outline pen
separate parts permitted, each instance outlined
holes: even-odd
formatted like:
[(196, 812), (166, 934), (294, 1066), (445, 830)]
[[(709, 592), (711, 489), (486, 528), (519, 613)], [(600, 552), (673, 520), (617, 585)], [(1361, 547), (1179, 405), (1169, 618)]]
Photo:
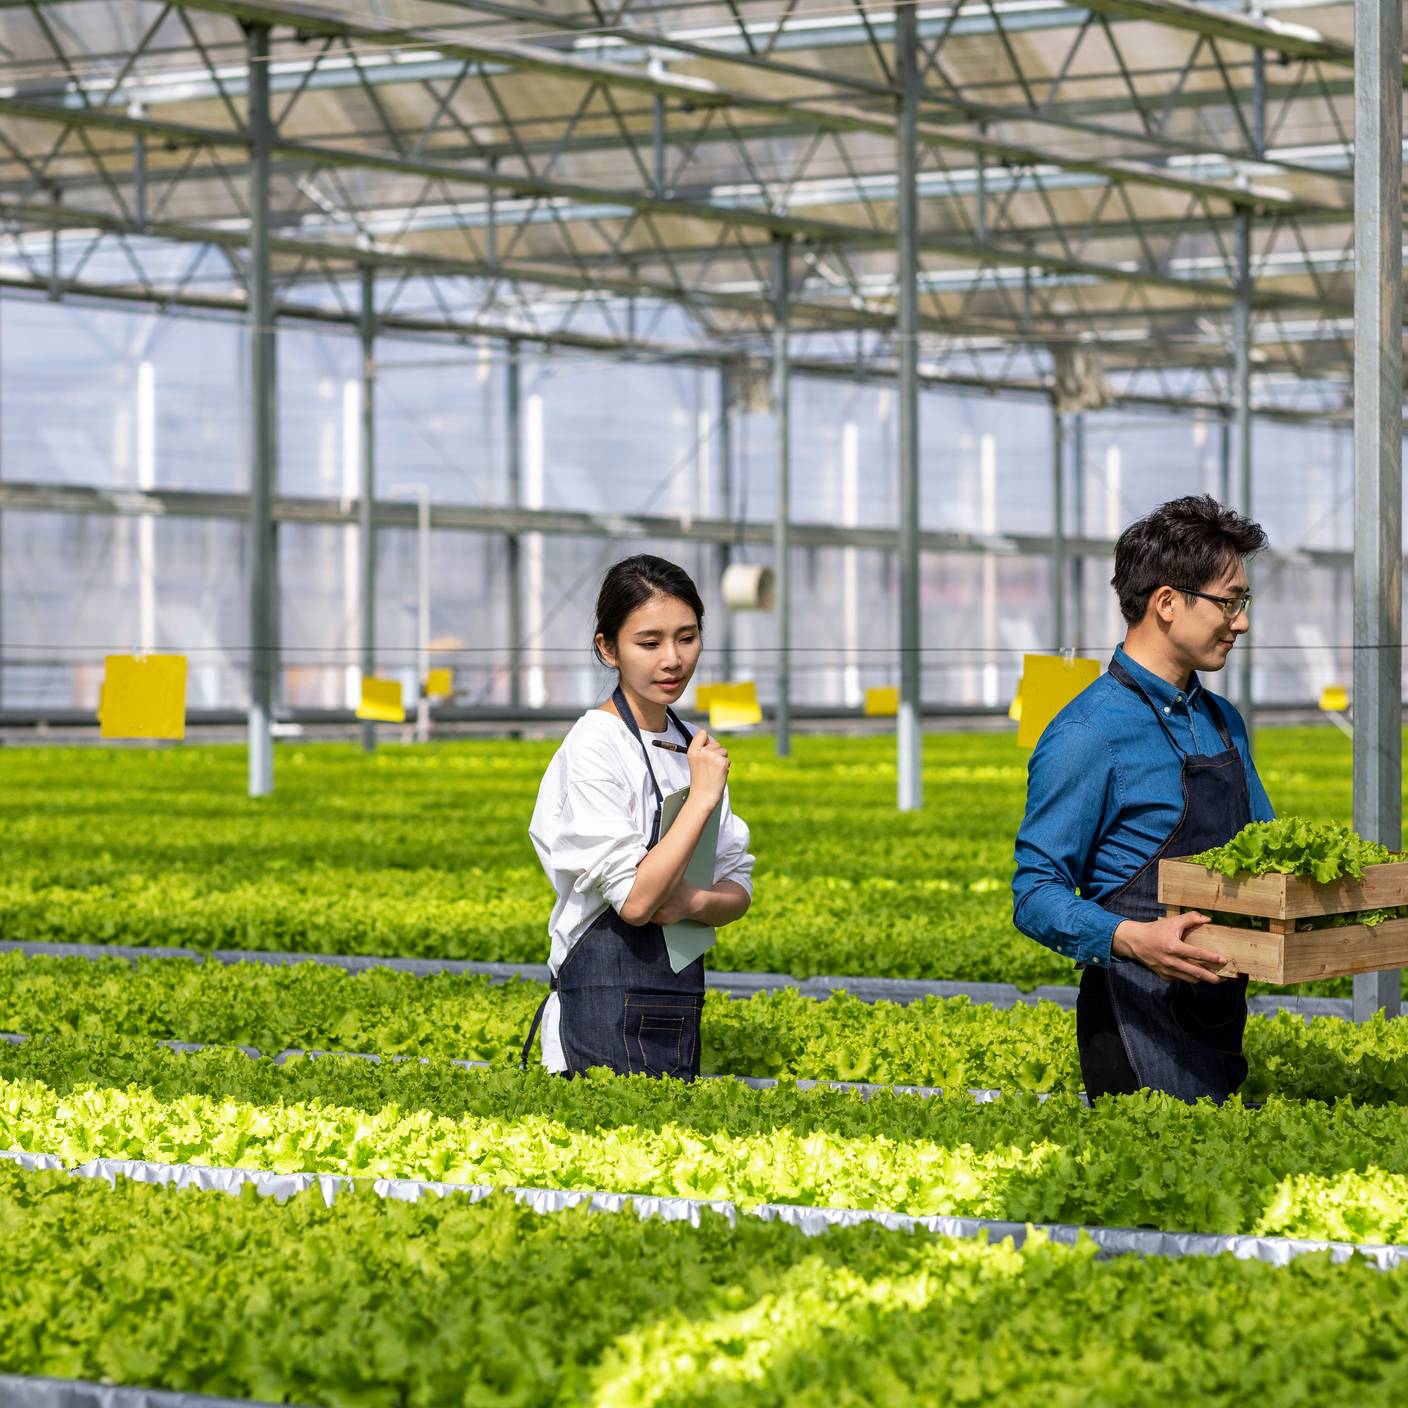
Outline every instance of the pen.
[(688, 754), (688, 748), (677, 743), (655, 739), (651, 741), (653, 746), (674, 752), (684, 754)]

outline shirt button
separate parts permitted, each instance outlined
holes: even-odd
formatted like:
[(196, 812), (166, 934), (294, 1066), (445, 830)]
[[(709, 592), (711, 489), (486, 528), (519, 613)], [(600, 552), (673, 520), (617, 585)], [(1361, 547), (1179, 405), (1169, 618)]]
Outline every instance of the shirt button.
[(1176, 696), (1175, 703), (1183, 703), (1183, 696), (1180, 694)]
[(1171, 715), (1171, 709), (1169, 706), (1165, 706), (1163, 710), (1165, 715)]

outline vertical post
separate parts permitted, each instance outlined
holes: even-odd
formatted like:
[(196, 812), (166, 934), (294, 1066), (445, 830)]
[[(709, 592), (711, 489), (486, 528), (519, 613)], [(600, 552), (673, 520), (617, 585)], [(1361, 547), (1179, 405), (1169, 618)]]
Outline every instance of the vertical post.
[[(361, 344), (360, 449), (358, 517), (360, 645), (360, 671), (363, 677), (375, 675), (375, 531), (373, 514), (375, 491), (375, 427), (374, 404), (375, 376), (375, 270), (369, 263), (361, 269), (361, 303), (359, 328)], [(375, 723), (365, 719), (361, 726), (361, 743), (364, 751), (373, 751), (376, 741)]]
[(656, 195), (663, 195), (665, 191), (666, 164), (665, 157), (666, 111), (663, 97), (657, 93), (653, 98), (652, 125), (653, 186)]
[(269, 27), (254, 24), (248, 28), (248, 120), (251, 151), (249, 178), (250, 229), (248, 314), (250, 364), (250, 519), (249, 523), (250, 651), (250, 699), (248, 721), (248, 792), (253, 798), (273, 792), (274, 596), (272, 588), (274, 541), (272, 513), (274, 427), (274, 336), (269, 234), (269, 190), (272, 135), (269, 98)]
[(901, 0), (895, 11), (895, 67), (899, 90), (897, 243), (899, 378), (899, 429), (900, 487), (898, 537), (900, 577), (900, 699), (897, 726), (897, 804), (900, 811), (918, 810), (922, 805), (922, 768), (921, 695), (919, 427), (918, 373), (917, 132), (919, 90), (916, 0)]
[(1068, 646), (1066, 611), (1067, 562), (1065, 528), (1065, 498), (1064, 451), (1065, 417), (1053, 400), (1052, 413), (1052, 557), (1051, 561), (1053, 622), (1056, 650), (1063, 650)]
[[(133, 140), (132, 192), (132, 208), (134, 220), (139, 229), (145, 229), (147, 221), (147, 152), (145, 135), (139, 132)], [(140, 120), (144, 115), (144, 110), (140, 100), (129, 103), (129, 116)]]
[[(522, 676), (523, 610), (521, 537), (515, 530), (507, 537), (509, 666), (509, 705), (517, 710), (522, 704)], [(512, 339), (508, 344), (506, 374), (507, 421), (507, 462), (508, 498), (510, 513), (516, 512), (522, 505), (521, 368), (520, 344)]]
[(1231, 437), (1232, 427), (1231, 417), (1225, 413), (1219, 419), (1219, 501), (1225, 506), (1233, 502)]
[(422, 482), (418, 487), (417, 541), (418, 555), (417, 639), (417, 741), (423, 743), (428, 742), (430, 733), (429, 698), (427, 690), (430, 662), (430, 574), (431, 560), (430, 487)]
[(791, 755), (790, 650), (790, 379), (789, 356), (790, 280), (790, 239), (786, 236), (774, 236), (774, 295), (776, 307), (773, 345), (773, 384), (777, 442), (777, 498), (774, 531), (774, 549), (778, 622), (777, 638), (778, 646), (775, 744), (778, 757)]
[[(1252, 513), (1251, 321), (1251, 212), (1240, 207), (1236, 219), (1237, 293), (1234, 314), (1236, 456), (1238, 473), (1237, 499), (1240, 511), (1250, 517)], [(1238, 645), (1238, 702), (1247, 728), (1249, 747), (1255, 748), (1255, 727), (1253, 687), (1253, 659), (1248, 638)]]
[[(1402, 835), (1402, 660), (1402, 321), (1403, 317), (1401, 169), (1402, 113), (1402, 7), (1373, 0), (1356, 0), (1355, 59), (1355, 324), (1354, 723), (1354, 828), (1397, 851)], [(1399, 1009), (1399, 974), (1395, 971), (1355, 975), (1353, 1015), (1362, 1022), (1380, 1008), (1395, 1016)]]
[[(1086, 532), (1085, 519), (1085, 417), (1083, 412), (1076, 412), (1073, 417), (1072, 438), (1072, 519), (1077, 537), (1084, 537)], [(1086, 625), (1085, 606), (1085, 558), (1077, 552), (1071, 563), (1071, 607), (1073, 644), (1079, 649)]]
[[(724, 520), (731, 522), (733, 517), (733, 411), (730, 370), (728, 363), (719, 363), (719, 474), (720, 496)], [(721, 625), (719, 635), (722, 679), (733, 680), (733, 628), (732, 613), (725, 604), (721, 612)], [(732, 543), (725, 541), (719, 544), (716, 571), (720, 584), (732, 561)]]

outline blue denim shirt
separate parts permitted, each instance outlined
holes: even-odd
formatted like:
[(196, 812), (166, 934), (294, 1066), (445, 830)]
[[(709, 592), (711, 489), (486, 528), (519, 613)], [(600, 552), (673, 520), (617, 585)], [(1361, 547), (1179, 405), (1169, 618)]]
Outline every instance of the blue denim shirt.
[[(1030, 760), (1026, 812), (1015, 844), (1014, 921), (1019, 931), (1079, 964), (1108, 965), (1113, 935), (1122, 919), (1100, 905), (1153, 857), (1174, 830), (1182, 813), (1181, 759), (1144, 699), (1105, 673), (1062, 710), (1044, 732)], [(1188, 754), (1214, 754), (1224, 751), (1209, 701), (1215, 698), (1247, 772), (1252, 820), (1273, 820), (1274, 812), (1250, 757), (1245, 724), (1230, 702), (1206, 692), (1195, 674), (1183, 692), (1136, 663), (1119, 647), (1116, 656), (1161, 712), (1180, 747)]]

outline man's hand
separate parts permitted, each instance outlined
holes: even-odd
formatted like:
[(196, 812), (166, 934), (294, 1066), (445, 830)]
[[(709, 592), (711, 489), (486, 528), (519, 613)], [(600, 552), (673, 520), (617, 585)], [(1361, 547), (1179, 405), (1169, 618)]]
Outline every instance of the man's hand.
[(1188, 943), (1185, 936), (1211, 921), (1206, 915), (1192, 912), (1166, 916), (1156, 921), (1146, 923), (1124, 920), (1115, 931), (1112, 947), (1116, 954), (1138, 960), (1163, 979), (1193, 982), (1221, 982), (1218, 971), (1227, 961), (1221, 956)]
[(708, 892), (702, 891), (691, 885), (687, 881), (681, 880), (674, 890), (665, 900), (651, 917), (651, 922), (663, 926), (692, 918), (701, 895)]

